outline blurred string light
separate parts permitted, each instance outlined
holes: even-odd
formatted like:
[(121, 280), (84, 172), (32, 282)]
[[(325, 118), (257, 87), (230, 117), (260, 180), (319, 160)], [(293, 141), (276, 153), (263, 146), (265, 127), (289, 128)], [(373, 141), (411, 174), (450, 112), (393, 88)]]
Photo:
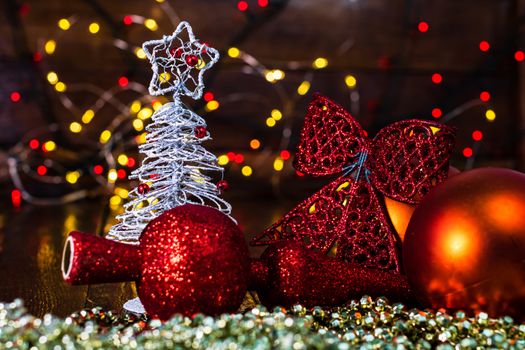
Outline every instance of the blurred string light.
[[(123, 122), (130, 122), (137, 134), (131, 139), (138, 144), (146, 142), (145, 126), (154, 111), (162, 106), (162, 102), (149, 97), (144, 85), (129, 81), (127, 77), (121, 76), (116, 83), (122, 89), (130, 89), (144, 96), (125, 105), (115, 96), (119, 89), (105, 90), (85, 84), (71, 84), (71, 87), (60, 81), (59, 74), (50, 70), (46, 75), (47, 81), (59, 94), (59, 100), (80, 121), (72, 121), (69, 126), (69, 131), (74, 134), (80, 133), (93, 119), (98, 110), (109, 104), (117, 108), (121, 114), (104, 130), (100, 131), (98, 139), (105, 165), (98, 164), (92, 165), (87, 173), (95, 175), (98, 182), (115, 191), (115, 196), (111, 197), (114, 205), (121, 202), (116, 198), (124, 198), (122, 188), (112, 185), (127, 176), (126, 167), (133, 168), (136, 164), (135, 159), (122, 152), (114, 159), (112, 153), (123, 136), (118, 129)], [(313, 83), (313, 72), (327, 68), (330, 61), (325, 57), (318, 57), (308, 62), (289, 62), (281, 64), (278, 68), (265, 67), (255, 58), (233, 46), (226, 49), (228, 57), (241, 60), (252, 69), (252, 73), (259, 75), (273, 86), (280, 98), (284, 112), (277, 108), (270, 109), (270, 115), (266, 117), (265, 124), (271, 128), (279, 125), (284, 116), (293, 112), (297, 98), (292, 95), (304, 96), (311, 91)], [(285, 167), (285, 162), (291, 158), (290, 152), (286, 149), (291, 135), (291, 118), (286, 118), (279, 129), (282, 133), (279, 156), (273, 159), (273, 169), (279, 174)], [(480, 99), (469, 101), (445, 114), (438, 108), (433, 108), (431, 114), (433, 118), (440, 118), (444, 122), (448, 122), (468, 109), (490, 100), (490, 94), (484, 90), (480, 95)], [(67, 96), (70, 89), (81, 91), (82, 87), (100, 97), (97, 102), (83, 112), (78, 110)], [(226, 165), (230, 163), (242, 165), (237, 168), (243, 176), (251, 176), (253, 172), (252, 166), (245, 164), (244, 154), (229, 152), (218, 157), (219, 164)], [(160, 27), (155, 19), (132, 14), (122, 16), (123, 25), (140, 25), (151, 31), (157, 31)], [(286, 71), (304, 69), (308, 73), (301, 79), (291, 95), (278, 83), (286, 78)], [(52, 152), (58, 147), (53, 140), (30, 139), (23, 142), (33, 151)], [(359, 105), (358, 80), (354, 75), (348, 74), (343, 79), (349, 92), (353, 109)], [(114, 47), (132, 52), (139, 59), (145, 60), (146, 56), (141, 47), (134, 46), (119, 39), (114, 39)], [(43, 46), (33, 56), (35, 63), (42, 59), (40, 51), (52, 56), (58, 47), (54, 38), (43, 42)], [(207, 91), (204, 95), (204, 112), (211, 112), (220, 108), (220, 104), (212, 92)], [(161, 6), (171, 23), (175, 25), (178, 21), (178, 17), (168, 3), (163, 0), (156, 0)], [(65, 181), (74, 186), (86, 171), (74, 170), (67, 172), (64, 176)], [(57, 23), (59, 31), (67, 31), (78, 22), (71, 17), (59, 19)], [(90, 22), (87, 26), (89, 34), (98, 34), (101, 29), (99, 22)], [(246, 1), (237, 1), (237, 8), (242, 11), (248, 11), (253, 4)], [(418, 32), (425, 33), (431, 29), (427, 21), (421, 21), (417, 25)], [(254, 138), (249, 141), (249, 148), (255, 151), (261, 148), (261, 140)], [(491, 123), (496, 117), (494, 110), (490, 108), (485, 110), (485, 119)], [(86, 195), (84, 191), (77, 191), (71, 196), (64, 196), (70, 201)], [(444, 78), (440, 73), (433, 73), (432, 82), (439, 85)], [(515, 60), (519, 62), (525, 60), (525, 53), (519, 50), (514, 53)], [(478, 44), (481, 51), (489, 51), (490, 43), (483, 41)], [(21, 96), (19, 92), (13, 92), (10, 99), (14, 102), (20, 101)], [(48, 176), (49, 167), (41, 165), (36, 169), (46, 173), (42, 177)], [(473, 132), (472, 137), (474, 141), (479, 143), (484, 136)], [(269, 6), (267, 0), (257, 0), (257, 5), (262, 8)], [(172, 79), (168, 73), (160, 78), (167, 80)], [(268, 152), (258, 152), (263, 157), (268, 157)], [(23, 197), (30, 197), (26, 191), (21, 191)], [(233, 101), (226, 97), (222, 97), (221, 101)], [(18, 180), (17, 187), (23, 187)], [(116, 142), (110, 142), (114, 137)]]

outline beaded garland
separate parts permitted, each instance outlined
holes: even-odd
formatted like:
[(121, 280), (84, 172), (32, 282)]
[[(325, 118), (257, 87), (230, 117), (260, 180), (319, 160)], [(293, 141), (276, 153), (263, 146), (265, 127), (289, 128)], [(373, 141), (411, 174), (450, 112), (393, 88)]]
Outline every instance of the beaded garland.
[(227, 314), (214, 318), (199, 314), (191, 318), (176, 316), (164, 323), (130, 315), (120, 315), (97, 308), (77, 312), (64, 319), (49, 315), (39, 319), (28, 314), (20, 300), (0, 305), (0, 349), (18, 348), (29, 349), (76, 349), (80, 348), (161, 349), (185, 348), (200, 349), (430, 349), (446, 350), (488, 348), (521, 349), (525, 348), (525, 324), (516, 324), (509, 316), (493, 320), (485, 313), (480, 313), (475, 317), (467, 317), (462, 311), (449, 316), (444, 310), (435, 311), (414, 309), (408, 310), (403, 304), (389, 304), (385, 298), (372, 299), (365, 296), (359, 300), (351, 301), (347, 306), (330, 309), (315, 307), (310, 310), (298, 305), (287, 310), (279, 307), (269, 311), (260, 305), (243, 313)]

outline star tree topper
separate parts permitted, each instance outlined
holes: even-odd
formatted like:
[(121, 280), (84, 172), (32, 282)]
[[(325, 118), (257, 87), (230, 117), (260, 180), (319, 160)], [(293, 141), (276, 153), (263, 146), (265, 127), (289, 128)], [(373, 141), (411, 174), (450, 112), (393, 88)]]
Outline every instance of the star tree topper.
[(198, 100), (201, 96), (204, 88), (203, 77), (204, 72), (213, 66), (219, 60), (219, 52), (205, 43), (201, 43), (194, 35), (191, 27), (188, 22), (183, 21), (177, 27), (172, 35), (166, 36), (159, 40), (152, 40), (148, 41), (143, 44), (143, 49), (152, 66), (153, 75), (149, 87), (149, 93), (154, 96), (164, 95), (171, 93), (176, 97), (180, 95), (185, 95)]

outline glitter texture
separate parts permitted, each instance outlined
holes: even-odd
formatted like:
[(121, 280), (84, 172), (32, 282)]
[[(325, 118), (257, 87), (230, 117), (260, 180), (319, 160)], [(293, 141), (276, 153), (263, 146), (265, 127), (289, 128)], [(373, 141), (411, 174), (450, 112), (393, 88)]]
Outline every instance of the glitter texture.
[(407, 203), (416, 204), (432, 187), (446, 179), (448, 170), (448, 160), (453, 149), (455, 133), (453, 129), (435, 122), (412, 120), (396, 122), (382, 129), (374, 139), (365, 138), (367, 134), (346, 110), (324, 96), (316, 95), (308, 108), (294, 164), (297, 170), (309, 175), (320, 176), (342, 174), (341, 176), (301, 203), (268, 229), (253, 239), (252, 244), (257, 245), (273, 244), (283, 240), (294, 240), (303, 242), (307, 246), (359, 266), (401, 273), (399, 254), (399, 240), (384, 206), (382, 195)]
[(299, 243), (291, 241), (286, 241), (268, 247), (261, 257), (261, 261), (252, 261), (251, 274), (251, 281), (258, 294), (265, 305), (278, 305), (291, 306), (295, 304), (301, 304), (308, 307), (319, 306), (334, 306), (341, 305), (354, 298), (367, 294), (373, 296), (386, 296), (392, 300), (397, 301), (409, 302), (414, 300), (405, 276), (395, 273), (359, 267), (308, 249)]
[[(248, 251), (242, 233), (238, 227), (228, 216), (213, 208), (202, 206), (187, 204), (167, 211), (150, 222), (140, 237), (138, 246), (116, 242), (84, 233), (73, 232), (68, 240), (74, 241), (74, 249), (69, 251), (72, 258), (68, 258), (68, 249), (65, 249), (63, 268), (65, 280), (71, 283), (80, 284), (137, 280), (138, 293), (146, 310), (151, 317), (165, 319), (176, 313), (191, 315), (198, 312), (217, 314), (236, 311), (245, 295), (249, 266)], [(70, 260), (73, 264), (67, 267)]]
[(199, 314), (191, 318), (178, 315), (163, 323), (129, 315), (121, 315), (98, 308), (79, 311), (64, 319), (49, 315), (41, 319), (29, 315), (19, 300), (9, 303), (0, 303), (0, 347), (30, 349), (184, 349), (296, 349), (360, 349), (432, 349), (443, 350), (466, 349), (525, 349), (525, 325), (516, 323), (509, 317), (491, 318), (485, 313), (480, 313), (475, 317), (469, 317), (463, 312), (449, 314), (443, 309), (437, 311), (413, 309), (408, 309), (402, 304), (391, 304), (385, 299), (364, 296), (341, 307), (331, 309), (316, 307), (311, 309), (298, 305), (288, 309), (277, 307), (271, 311), (259, 305), (244, 313), (226, 314), (216, 317), (210, 317)]

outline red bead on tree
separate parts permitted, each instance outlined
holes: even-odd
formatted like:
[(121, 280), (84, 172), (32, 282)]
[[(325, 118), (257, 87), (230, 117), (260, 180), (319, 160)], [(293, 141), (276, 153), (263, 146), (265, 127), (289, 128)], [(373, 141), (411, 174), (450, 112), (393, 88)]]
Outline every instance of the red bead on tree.
[(185, 60), (188, 65), (193, 67), (194, 66), (198, 64), (199, 59), (196, 55), (190, 54), (185, 57)]
[(182, 56), (183, 50), (180, 46), (179, 48), (174, 48), (170, 49), (170, 53), (173, 57), (177, 58), (181, 58)]
[(225, 180), (221, 180), (216, 184), (217, 188), (221, 193), (228, 190), (229, 186), (228, 182)]
[(150, 186), (146, 184), (140, 184), (137, 189), (138, 193), (142, 195), (148, 192), (149, 192), (150, 188)]
[(194, 131), (195, 136), (200, 139), (204, 138), (207, 134), (207, 130), (206, 127), (202, 126), (197, 126)]

